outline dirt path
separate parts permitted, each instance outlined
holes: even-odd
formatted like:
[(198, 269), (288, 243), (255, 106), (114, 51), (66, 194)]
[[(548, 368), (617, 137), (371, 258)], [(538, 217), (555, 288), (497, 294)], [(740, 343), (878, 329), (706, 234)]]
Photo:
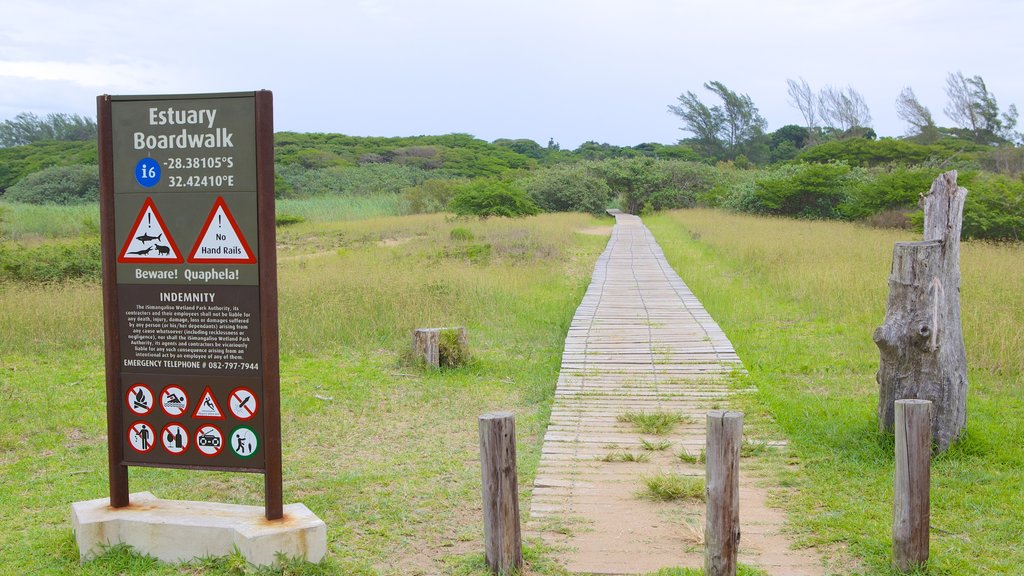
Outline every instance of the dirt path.
[[(600, 574), (641, 574), (672, 566), (695, 567), (703, 565), (703, 503), (684, 504), (655, 502), (637, 497), (645, 476), (668, 472), (704, 477), (703, 464), (684, 464), (677, 455), (684, 449), (695, 456), (705, 444), (705, 412), (728, 403), (727, 374), (744, 369), (730, 342), (667, 262), (656, 242), (637, 216), (618, 215), (614, 232), (595, 269), (591, 283), (568, 332), (554, 405), (533, 493), (528, 533), (537, 534), (561, 551), (559, 556), (571, 572)], [(758, 479), (741, 465), (741, 532), (740, 561), (766, 570), (773, 576), (823, 575), (822, 561), (812, 552), (795, 550), (780, 532), (785, 517), (781, 511), (767, 506), (767, 489), (758, 486)], [(684, 413), (692, 418), (667, 436), (639, 434), (633, 424), (618, 421), (619, 415), (631, 411)], [(624, 453), (647, 456), (645, 462), (606, 461)], [(650, 443), (671, 442), (663, 450), (643, 450), (642, 439)]]

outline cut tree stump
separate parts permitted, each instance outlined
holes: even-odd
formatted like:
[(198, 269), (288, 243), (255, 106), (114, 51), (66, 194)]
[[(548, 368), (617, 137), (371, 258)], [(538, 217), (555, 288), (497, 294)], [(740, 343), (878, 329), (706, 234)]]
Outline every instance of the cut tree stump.
[(959, 252), (963, 207), (967, 190), (957, 186), (955, 170), (936, 177), (929, 192), (921, 201), (924, 209), (924, 240), (919, 242), (902, 242), (895, 245), (889, 284), (889, 295), (884, 324), (874, 331), (873, 338), (880, 351), (881, 361), (876, 378), (880, 389), (878, 415), (880, 431), (893, 432), (895, 400), (920, 399), (933, 402), (934, 416), (931, 425), (932, 438), (937, 451), (944, 451), (959, 438), (966, 426), (966, 400), (967, 382), (966, 357), (961, 325)]
[(464, 364), (469, 358), (468, 338), (465, 327), (454, 327), (450, 328), (422, 328), (414, 330), (413, 337), (413, 349), (415, 357), (420, 358), (428, 365), (434, 367), (450, 367)]

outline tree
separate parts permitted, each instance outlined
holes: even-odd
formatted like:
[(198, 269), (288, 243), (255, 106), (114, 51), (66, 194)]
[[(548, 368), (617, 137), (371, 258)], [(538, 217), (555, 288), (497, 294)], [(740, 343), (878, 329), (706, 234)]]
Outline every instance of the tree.
[(896, 103), (897, 115), (909, 124), (908, 136), (923, 144), (930, 144), (936, 142), (941, 136), (928, 108), (921, 104), (910, 87), (904, 87), (897, 98)]
[(721, 109), (717, 107), (708, 107), (690, 90), (678, 97), (679, 105), (668, 105), (670, 111), (680, 117), (684, 125), (681, 129), (694, 134), (693, 143), (700, 153), (706, 156), (718, 158), (723, 156), (724, 147), (719, 136), (725, 121)]
[(814, 145), (814, 136), (819, 121), (818, 112), (819, 106), (817, 97), (808, 84), (801, 76), (799, 83), (791, 79), (787, 79), (788, 89), (788, 93), (790, 98), (789, 103), (798, 109), (805, 120), (805, 124), (808, 140), (807, 145)]
[(74, 114), (49, 114), (43, 119), (30, 112), (23, 112), (10, 119), (3, 121), (0, 125), (0, 147), (18, 146), (46, 140), (75, 141), (95, 140), (97, 133), (96, 123), (91, 119)]
[(691, 132), (695, 135), (694, 143), (707, 155), (718, 158), (734, 159), (741, 154), (755, 159), (764, 156), (767, 148), (763, 141), (766, 122), (749, 96), (731, 91), (721, 82), (714, 81), (704, 84), (705, 88), (720, 97), (722, 105), (707, 106), (693, 93), (689, 91), (678, 97), (679, 105), (669, 105), (669, 110), (681, 118), (684, 124), (683, 130)]
[(821, 90), (818, 99), (819, 113), (823, 123), (837, 130), (839, 138), (856, 137), (864, 137), (871, 125), (871, 118), (869, 109), (862, 95), (850, 86), (845, 89), (838, 89), (831, 86), (827, 86)]
[(1001, 117), (996, 98), (988, 91), (982, 76), (965, 77), (961, 71), (947, 75), (946, 93), (949, 100), (943, 112), (952, 120), (977, 144), (993, 144), (1012, 143), (1020, 138), (1014, 131), (1018, 117), (1016, 106), (1012, 104)]

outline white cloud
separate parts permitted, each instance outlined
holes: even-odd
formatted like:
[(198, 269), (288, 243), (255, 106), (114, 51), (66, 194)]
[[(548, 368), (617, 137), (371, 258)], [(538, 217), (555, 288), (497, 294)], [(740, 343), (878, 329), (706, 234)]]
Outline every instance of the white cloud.
[(85, 63), (58, 61), (0, 61), (0, 76), (39, 81), (58, 81), (69, 82), (81, 87), (126, 90), (148, 89), (155, 83), (144, 71), (145, 67), (133, 64)]

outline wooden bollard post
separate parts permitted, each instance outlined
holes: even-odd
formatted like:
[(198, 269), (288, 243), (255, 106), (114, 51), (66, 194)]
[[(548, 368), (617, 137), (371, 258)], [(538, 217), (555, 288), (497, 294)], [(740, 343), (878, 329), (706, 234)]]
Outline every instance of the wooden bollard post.
[(929, 555), (930, 490), (930, 469), (932, 442), (932, 402), (925, 400), (904, 399), (895, 401), (895, 463), (893, 541), (893, 563), (899, 571), (908, 571), (927, 562)]
[(735, 576), (737, 571), (737, 555), (740, 537), (739, 510), (739, 466), (742, 435), (743, 413), (728, 411), (711, 411), (707, 414), (706, 437), (706, 516), (705, 539), (705, 576)]
[(479, 418), (480, 453), (482, 472), (482, 488), (484, 523), (485, 557), (488, 566), (495, 574), (507, 574), (523, 567), (517, 475), (514, 414), (506, 412), (484, 414)]

